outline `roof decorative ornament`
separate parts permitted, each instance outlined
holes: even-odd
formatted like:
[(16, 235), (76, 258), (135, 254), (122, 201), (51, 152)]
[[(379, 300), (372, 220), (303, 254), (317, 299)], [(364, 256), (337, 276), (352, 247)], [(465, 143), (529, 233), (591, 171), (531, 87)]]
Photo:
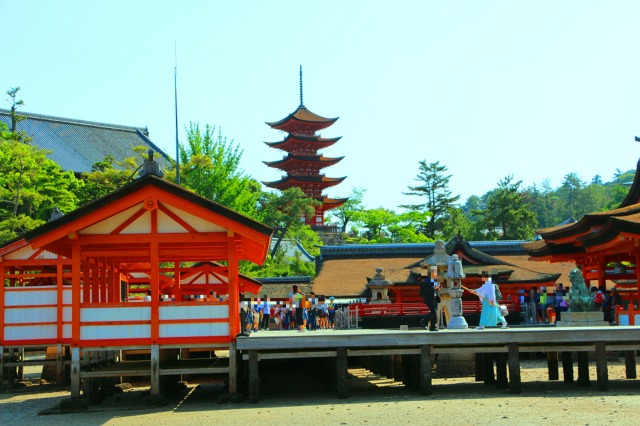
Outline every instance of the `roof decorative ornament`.
[(304, 107), (303, 100), (303, 83), (302, 70), (302, 66), (300, 65), (299, 77), (300, 81), (299, 86), (300, 84), (300, 103), (299, 107)]
[(158, 162), (154, 158), (154, 151), (149, 148), (148, 155), (148, 159), (145, 159), (138, 173), (139, 177), (143, 177), (151, 175), (154, 175), (161, 178), (165, 176)]
[(438, 266), (448, 265), (451, 259), (451, 256), (447, 255), (446, 250), (445, 244), (443, 240), (436, 240), (434, 248), (434, 254), (424, 261), (427, 265)]
[(64, 216), (64, 213), (60, 211), (58, 207), (56, 206), (55, 205), (50, 215), (48, 222), (50, 222)]

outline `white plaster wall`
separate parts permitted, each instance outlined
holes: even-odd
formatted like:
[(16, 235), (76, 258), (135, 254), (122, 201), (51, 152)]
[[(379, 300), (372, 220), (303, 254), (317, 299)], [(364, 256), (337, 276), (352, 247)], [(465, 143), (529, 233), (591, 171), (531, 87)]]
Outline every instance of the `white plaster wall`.
[(228, 319), (229, 314), (228, 305), (206, 305), (175, 306), (160, 306), (159, 319), (162, 320), (189, 319), (209, 319), (213, 318)]
[[(208, 221), (192, 214), (169, 205), (164, 204), (165, 207), (181, 218), (191, 226), (200, 232), (226, 232), (226, 229), (214, 223)], [(165, 221), (159, 221), (159, 232), (176, 232), (172, 229), (177, 225), (173, 220), (167, 220)], [(166, 219), (170, 219), (165, 215), (158, 215), (161, 216), (165, 216)], [(173, 225), (169, 223), (173, 222)]]
[(112, 321), (116, 322), (121, 321), (150, 321), (151, 317), (151, 308), (148, 306), (135, 306), (131, 307), (101, 307), (81, 308), (80, 315), (80, 322), (103, 322)]
[(139, 203), (134, 206), (123, 211), (84, 229), (79, 232), (81, 234), (107, 234), (111, 233), (114, 229), (143, 207), (143, 203)]
[(204, 337), (229, 336), (229, 322), (219, 323), (201, 323), (179, 324), (161, 324), (159, 332), (161, 338), (178, 337)]
[(56, 339), (56, 332), (57, 328), (55, 324), (53, 325), (18, 326), (5, 326), (5, 336), (4, 340), (8, 342), (18, 340), (52, 339)]
[(23, 288), (5, 288), (5, 301), (4, 306), (19, 306), (42, 305), (55, 305), (57, 302), (57, 294), (55, 286), (43, 286), (35, 290)]
[(88, 326), (81, 326), (80, 331), (81, 340), (94, 340), (117, 339), (148, 338), (147, 339), (151, 337), (151, 328), (149, 324), (138, 324), (134, 325), (110, 325), (98, 326), (94, 325)]
[(57, 310), (55, 307), (47, 308), (39, 307), (37, 308), (15, 308), (5, 309), (4, 314), (4, 324), (27, 324), (48, 322), (57, 323)]

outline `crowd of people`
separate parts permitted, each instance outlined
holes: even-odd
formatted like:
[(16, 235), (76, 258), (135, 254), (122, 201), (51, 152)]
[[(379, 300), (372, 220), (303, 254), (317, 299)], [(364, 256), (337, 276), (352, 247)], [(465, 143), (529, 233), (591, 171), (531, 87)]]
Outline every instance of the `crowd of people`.
[(616, 321), (616, 306), (623, 306), (622, 300), (615, 287), (607, 292), (603, 287), (599, 288), (593, 287), (591, 290), (592, 292), (595, 310), (604, 312), (604, 320), (614, 325)]
[(262, 301), (253, 304), (243, 311), (246, 317), (245, 332), (253, 332), (273, 330), (297, 330), (301, 332), (312, 331), (323, 329), (331, 329), (335, 327), (336, 310), (335, 297), (317, 296), (312, 292), (307, 295), (302, 294), (295, 284), (288, 302), (282, 301), (271, 301), (266, 298)]

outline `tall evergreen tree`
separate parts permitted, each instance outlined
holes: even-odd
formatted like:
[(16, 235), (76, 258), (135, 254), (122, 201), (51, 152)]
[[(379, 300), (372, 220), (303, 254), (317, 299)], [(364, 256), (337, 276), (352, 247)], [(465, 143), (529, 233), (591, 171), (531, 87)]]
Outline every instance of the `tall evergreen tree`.
[(341, 233), (345, 233), (347, 229), (347, 225), (357, 217), (358, 213), (364, 209), (363, 204), (363, 196), (366, 189), (362, 188), (353, 188), (348, 200), (341, 206), (331, 210), (329, 212), (330, 217), (335, 218), (339, 221)]
[(187, 133), (187, 146), (180, 145), (181, 175), (181, 184), (193, 190), (200, 195), (224, 205), (238, 212), (255, 218), (258, 200), (260, 196), (260, 183), (249, 177), (241, 168), (240, 163), (243, 151), (232, 141), (228, 141), (218, 128), (217, 135), (215, 126), (206, 125), (203, 131), (197, 123), (190, 123)]
[(446, 175), (447, 167), (443, 165), (440, 165), (439, 161), (427, 164), (425, 160), (419, 161), (419, 172), (415, 180), (421, 184), (414, 186), (408, 186), (409, 191), (402, 194), (422, 197), (424, 201), (418, 204), (402, 205), (400, 207), (412, 210), (424, 211), (429, 213), (429, 219), (423, 232), (428, 237), (433, 239), (437, 233), (442, 231), (444, 224), (444, 220), (447, 216), (449, 209), (455, 202), (459, 200), (460, 196), (452, 196), (449, 187), (449, 181), (452, 175)]
[(526, 199), (526, 195), (520, 190), (521, 181), (513, 182), (513, 176), (508, 176), (499, 182), (498, 188), (492, 192), (487, 201), (486, 209), (474, 213), (481, 216), (480, 224), (482, 225), (488, 237), (497, 239), (508, 240), (530, 239), (534, 236), (534, 232), (536, 227), (536, 215), (531, 209)]

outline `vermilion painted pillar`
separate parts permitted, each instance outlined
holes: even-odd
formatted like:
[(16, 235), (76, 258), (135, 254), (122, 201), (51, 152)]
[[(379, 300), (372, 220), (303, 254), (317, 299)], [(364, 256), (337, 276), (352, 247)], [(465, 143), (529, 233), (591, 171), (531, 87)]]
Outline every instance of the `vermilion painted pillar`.
[(235, 237), (233, 231), (227, 231), (228, 270), (229, 268), (228, 281), (229, 331), (231, 340), (234, 341), (236, 336), (240, 331), (239, 321), (240, 323), (239, 296), (238, 267), (238, 261), (235, 249)]

